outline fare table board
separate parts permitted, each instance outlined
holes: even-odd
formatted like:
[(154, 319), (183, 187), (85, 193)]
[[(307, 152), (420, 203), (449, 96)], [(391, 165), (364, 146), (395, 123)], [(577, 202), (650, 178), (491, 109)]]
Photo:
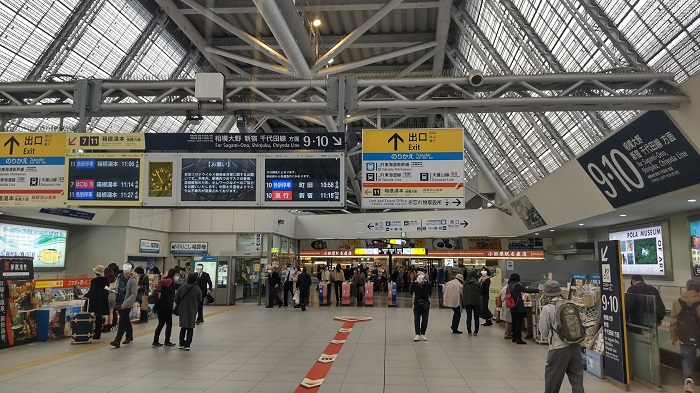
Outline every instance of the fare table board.
[(630, 380), (629, 375), (629, 368), (626, 327), (626, 320), (624, 298), (624, 288), (621, 264), (619, 240), (597, 242), (600, 264), (602, 317), (603, 321), (604, 357), (604, 372), (606, 376), (611, 378), (622, 384), (628, 384)]
[(460, 129), (403, 129), (399, 130), (363, 130), (363, 159), (362, 208), (418, 209), (434, 208), (447, 209), (464, 209), (464, 160), (463, 143), (464, 131)]

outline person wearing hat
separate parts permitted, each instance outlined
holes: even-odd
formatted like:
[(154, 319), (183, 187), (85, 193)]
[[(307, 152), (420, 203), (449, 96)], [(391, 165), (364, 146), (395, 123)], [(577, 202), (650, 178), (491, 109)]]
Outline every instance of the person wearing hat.
[[(700, 326), (694, 322), (692, 317), (700, 318), (700, 280), (696, 279), (689, 279), (686, 284), (686, 290), (682, 293), (680, 298), (675, 300), (672, 306), (670, 328), (670, 333), (671, 343), (674, 348), (680, 340), (680, 351), (682, 359), (682, 368), (685, 379), (684, 388), (685, 392), (694, 392), (693, 372), (698, 350), (698, 340), (700, 340)], [(696, 316), (691, 314), (694, 309)], [(691, 337), (686, 336), (695, 336), (695, 340)]]
[(464, 279), (462, 274), (457, 274), (455, 279), (451, 280), (444, 284), (443, 295), (443, 306), (453, 309), (453, 314), (451, 327), (453, 334), (463, 334), (458, 329), (461, 317), (463, 283)]
[(413, 300), (414, 324), (416, 334), (413, 341), (427, 341), (425, 334), (427, 329), (430, 305), (430, 299), (432, 292), (432, 287), (429, 281), (427, 280), (424, 272), (421, 271), (417, 274), (415, 282), (411, 283), (409, 290)]
[(102, 265), (97, 265), (93, 270), (95, 276), (91, 281), (90, 287), (88, 291), (84, 296), (87, 300), (87, 304), (86, 311), (91, 312), (95, 314), (95, 322), (93, 338), (96, 339), (100, 339), (102, 330), (103, 320), (109, 314), (108, 289), (109, 283), (108, 279), (104, 277), (105, 271), (105, 267)]
[(572, 393), (584, 393), (581, 347), (579, 343), (568, 344), (561, 339), (556, 331), (556, 304), (561, 298), (561, 288), (559, 282), (554, 280), (545, 281), (543, 295), (548, 302), (542, 309), (538, 328), (543, 337), (549, 337), (549, 350), (545, 367), (545, 393), (559, 393), (565, 375), (567, 375), (572, 388)]
[[(633, 294), (651, 296), (655, 297), (655, 303), (656, 321), (658, 327), (660, 325), (666, 314), (666, 309), (662, 299), (658, 290), (654, 287), (645, 283), (644, 278), (640, 275), (632, 275), (631, 280), (631, 285), (626, 292), (629, 294)], [(646, 309), (646, 302), (643, 303), (638, 301), (638, 297), (629, 297), (625, 296), (626, 302), (627, 312), (629, 315), (636, 316), (642, 315)]]

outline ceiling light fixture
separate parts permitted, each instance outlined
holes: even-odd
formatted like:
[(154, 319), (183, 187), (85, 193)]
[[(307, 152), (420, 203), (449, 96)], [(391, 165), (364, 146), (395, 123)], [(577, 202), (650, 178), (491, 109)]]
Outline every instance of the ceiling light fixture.
[(329, 61), (328, 59), (328, 64), (332, 64), (334, 61), (334, 60), (332, 57)]
[(624, 214), (621, 214), (618, 216), (622, 217), (626, 217), (628, 215)]
[(586, 224), (582, 223), (577, 224), (580, 226), (584, 226)]
[(313, 19), (312, 25), (315, 27), (320, 27), (321, 25), (321, 20), (319, 19), (315, 19), (314, 21)]
[(554, 232), (554, 229), (551, 229), (548, 231), (553, 232)]
[(691, 203), (693, 203), (697, 201), (696, 199), (688, 199), (687, 201)]
[(537, 232), (536, 231), (535, 235), (539, 235), (541, 233)]

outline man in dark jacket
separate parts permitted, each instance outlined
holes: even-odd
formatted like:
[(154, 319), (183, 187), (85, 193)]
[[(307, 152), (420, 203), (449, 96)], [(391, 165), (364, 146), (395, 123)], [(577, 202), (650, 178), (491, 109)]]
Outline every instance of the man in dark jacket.
[(268, 278), (268, 285), (269, 289), (268, 304), (265, 308), (272, 308), (275, 301), (277, 302), (279, 307), (282, 307), (283, 303), (279, 295), (281, 291), (281, 278), (279, 273), (277, 267), (274, 267)]
[(539, 293), (539, 290), (525, 288), (520, 282), (520, 276), (516, 273), (512, 273), (509, 279), (507, 290), (516, 301), (516, 307), (511, 309), (512, 325), (512, 342), (519, 344), (527, 344), (522, 338), (522, 332), (526, 311), (522, 297), (522, 293)]
[(430, 299), (432, 292), (432, 287), (430, 283), (423, 272), (419, 272), (415, 282), (410, 284), (410, 293), (413, 297), (414, 325), (416, 335), (412, 341), (427, 341), (425, 334), (427, 329), (430, 304)]
[[(640, 275), (633, 275), (631, 278), (631, 285), (626, 292), (629, 294), (634, 294), (652, 296), (655, 298), (655, 303), (656, 321), (658, 327), (663, 320), (666, 314), (666, 309), (659, 292), (655, 287), (646, 284), (643, 277)], [(627, 302), (626, 304), (628, 311), (631, 315), (638, 315), (642, 313), (638, 311), (641, 306), (634, 297), (625, 297)]]
[(297, 280), (296, 287), (299, 289), (301, 310), (305, 311), (309, 301), (310, 289), (312, 282), (310, 275), (307, 272), (307, 268), (303, 266), (302, 271)]
[(472, 320), (474, 320), (474, 327), (475, 327), (473, 335), (477, 337), (479, 330), (479, 316), (481, 304), (481, 286), (478, 273), (473, 269), (465, 280), (463, 287), (463, 296), (462, 303), (466, 310), (467, 318), (467, 329), (468, 335), (472, 335)]
[(203, 315), (203, 299), (207, 297), (205, 296), (210, 293), (213, 287), (213, 285), (209, 274), (203, 271), (203, 264), (196, 264), (196, 270), (197, 278), (196, 285), (200, 288), (202, 295), (202, 300), (198, 306), (196, 325), (200, 324), (204, 322)]

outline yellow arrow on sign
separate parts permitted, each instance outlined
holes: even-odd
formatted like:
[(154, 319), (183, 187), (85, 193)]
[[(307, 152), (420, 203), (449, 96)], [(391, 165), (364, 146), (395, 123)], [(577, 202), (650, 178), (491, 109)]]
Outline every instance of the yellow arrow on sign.
[(6, 155), (14, 157), (55, 157), (64, 156), (66, 152), (66, 133), (9, 133), (2, 134), (4, 138), (0, 140), (4, 149), (2, 155)]

